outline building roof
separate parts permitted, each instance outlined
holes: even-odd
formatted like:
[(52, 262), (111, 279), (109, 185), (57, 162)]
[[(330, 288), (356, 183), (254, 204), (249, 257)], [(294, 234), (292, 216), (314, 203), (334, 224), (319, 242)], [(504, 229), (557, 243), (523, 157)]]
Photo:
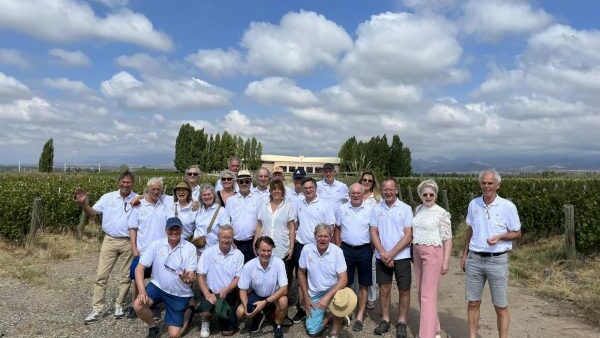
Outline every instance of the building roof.
[(337, 157), (306, 157), (302, 155), (296, 156), (274, 155), (263, 154), (260, 159), (264, 162), (287, 162), (310, 163), (328, 163), (339, 164), (341, 160)]

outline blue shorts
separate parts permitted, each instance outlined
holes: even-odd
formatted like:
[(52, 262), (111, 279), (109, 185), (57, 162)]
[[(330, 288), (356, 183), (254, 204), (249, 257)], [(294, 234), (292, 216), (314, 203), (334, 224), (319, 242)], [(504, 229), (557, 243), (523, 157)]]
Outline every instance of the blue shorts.
[[(262, 297), (257, 295), (257, 294), (253, 292), (249, 294), (248, 295), (248, 301), (246, 311), (249, 313), (253, 312), (256, 306), (253, 304), (256, 302), (264, 300), (269, 297)], [(266, 314), (270, 312), (275, 309), (275, 305), (274, 303), (270, 303), (263, 309), (263, 313)]]
[(373, 282), (372, 279), (372, 261), (373, 251), (370, 243), (359, 246), (351, 246), (342, 241), (341, 248), (343, 251), (347, 267), (348, 285), (350, 286), (353, 284), (354, 280), (355, 271), (358, 270), (358, 282), (360, 286), (371, 286)]
[[(135, 270), (139, 262), (140, 256), (134, 256), (130, 267), (129, 277), (131, 280), (135, 280)], [(152, 269), (152, 267), (145, 267), (144, 272), (144, 279), (147, 279), (151, 277)]]
[(184, 317), (185, 310), (186, 310), (191, 297), (180, 297), (168, 294), (150, 282), (146, 287), (146, 291), (149, 298), (151, 298), (155, 305), (164, 302), (165, 304), (165, 314), (164, 323), (168, 326), (183, 327)]
[[(324, 323), (325, 308), (323, 309), (311, 308), (311, 314), (306, 316), (306, 329), (310, 335), (316, 335), (324, 329)], [(311, 297), (311, 302), (314, 303), (318, 302), (327, 292), (327, 291), (320, 293), (313, 297)]]

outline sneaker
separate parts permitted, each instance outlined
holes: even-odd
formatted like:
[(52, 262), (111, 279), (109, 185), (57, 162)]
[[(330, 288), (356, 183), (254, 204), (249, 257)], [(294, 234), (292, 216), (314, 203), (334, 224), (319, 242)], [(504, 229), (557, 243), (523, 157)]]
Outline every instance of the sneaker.
[(373, 333), (376, 335), (382, 335), (390, 331), (390, 323), (386, 321), (381, 321), (378, 326), (374, 329)]
[(254, 333), (258, 332), (262, 328), (262, 324), (264, 323), (266, 317), (265, 316), (262, 312), (260, 312), (253, 318), (249, 331), (250, 333)]
[(396, 325), (396, 338), (407, 338), (407, 327), (405, 323), (401, 323), (399, 321)]
[(137, 318), (137, 315), (133, 307), (130, 307), (127, 314), (127, 318), (129, 319), (133, 319)]
[(210, 322), (208, 321), (202, 321), (201, 325), (200, 336), (204, 338), (209, 337), (210, 333)]
[(159, 328), (156, 326), (152, 327), (150, 327), (148, 331), (148, 334), (146, 338), (155, 338), (160, 336)]
[(275, 327), (273, 331), (273, 334), (274, 338), (282, 338), (284, 337), (284, 333), (283, 329), (280, 325), (276, 327)]
[(87, 324), (94, 322), (100, 318), (101, 314), (102, 313), (94, 310), (84, 319), (84, 323)]
[(374, 310), (375, 308), (375, 303), (372, 301), (368, 301), (366, 307), (367, 310)]
[(153, 318), (156, 322), (157, 321), (161, 319), (161, 311), (159, 307), (157, 306), (155, 306), (152, 310)]
[(363, 325), (362, 321), (358, 320), (355, 320), (353, 325), (352, 330), (355, 332), (359, 332), (363, 330)]
[(292, 319), (292, 320), (294, 324), (302, 322), (302, 320), (306, 317), (306, 313), (304, 309), (300, 308), (298, 310)]
[(114, 316), (116, 319), (120, 319), (124, 317), (124, 311), (122, 307), (120, 306), (115, 306), (114, 315)]

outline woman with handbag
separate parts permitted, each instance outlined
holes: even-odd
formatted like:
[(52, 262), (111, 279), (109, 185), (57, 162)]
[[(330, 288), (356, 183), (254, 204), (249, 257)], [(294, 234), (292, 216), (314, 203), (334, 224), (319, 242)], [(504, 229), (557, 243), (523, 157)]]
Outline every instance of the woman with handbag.
[(230, 218), (225, 208), (221, 206), (221, 203), (217, 194), (216, 194), (213, 186), (209, 184), (202, 184), (200, 187), (200, 202), (201, 206), (195, 221), (196, 227), (192, 241), (192, 243), (197, 247), (198, 256), (208, 247), (218, 244), (218, 232), (220, 227), (226, 224), (230, 224)]

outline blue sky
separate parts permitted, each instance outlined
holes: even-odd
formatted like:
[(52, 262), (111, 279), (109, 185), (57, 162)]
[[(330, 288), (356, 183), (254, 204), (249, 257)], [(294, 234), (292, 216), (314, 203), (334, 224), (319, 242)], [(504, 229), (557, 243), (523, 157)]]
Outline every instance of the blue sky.
[(212, 133), (227, 131), (246, 137), (255, 137), (264, 144), (264, 153), (315, 156), (335, 156), (343, 140), (354, 135), (363, 140), (378, 134), (398, 134), (417, 159), (534, 156), (597, 156), (600, 139), (599, 97), (600, 81), (600, 32), (594, 16), (600, 5), (592, 1), (469, 0), (395, 1), (270, 1), (0, 0), (0, 164), (35, 163), (46, 139), (55, 138), (55, 161), (78, 164), (104, 162), (139, 164), (171, 164), (177, 130), (185, 122)]

